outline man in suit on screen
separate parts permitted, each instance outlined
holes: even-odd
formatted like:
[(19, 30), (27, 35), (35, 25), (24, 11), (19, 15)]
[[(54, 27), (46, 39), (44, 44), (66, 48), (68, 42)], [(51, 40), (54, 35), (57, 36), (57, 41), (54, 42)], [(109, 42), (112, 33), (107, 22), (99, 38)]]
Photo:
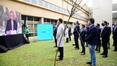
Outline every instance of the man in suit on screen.
[(17, 34), (17, 23), (14, 17), (15, 17), (14, 12), (12, 11), (9, 12), (9, 18), (11, 19), (7, 20), (6, 29), (5, 31), (6, 35), (13, 34)]

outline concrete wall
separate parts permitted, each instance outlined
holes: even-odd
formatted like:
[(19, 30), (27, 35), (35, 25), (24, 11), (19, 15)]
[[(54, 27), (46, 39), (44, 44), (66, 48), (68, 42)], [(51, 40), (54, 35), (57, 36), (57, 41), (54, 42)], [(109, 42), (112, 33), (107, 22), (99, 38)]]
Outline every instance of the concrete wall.
[(92, 15), (95, 19), (96, 23), (102, 23), (102, 21), (106, 20), (107, 21), (111, 24), (110, 25), (112, 24), (112, 0), (92, 0), (93, 2), (92, 1), (93, 5), (93, 15)]
[[(0, 3), (0, 5), (2, 5), (9, 8), (17, 11), (24, 15), (34, 16), (39, 17), (47, 18), (54, 19), (63, 18), (66, 22), (68, 20), (68, 16), (66, 15), (61, 14), (47, 9), (38, 7), (24, 3), (18, 2), (19, 1), (5, 0), (1, 0)], [(58, 6), (63, 7), (61, 6), (66, 7), (64, 2), (61, 0), (60, 1), (56, 0), (45, 0), (51, 3), (56, 4)], [(70, 22), (75, 22), (79, 19), (73, 18), (72, 18), (71, 17)], [(79, 20), (80, 22), (84, 24), (85, 22), (81, 20)], [(22, 1), (24, 0), (20, 0)]]

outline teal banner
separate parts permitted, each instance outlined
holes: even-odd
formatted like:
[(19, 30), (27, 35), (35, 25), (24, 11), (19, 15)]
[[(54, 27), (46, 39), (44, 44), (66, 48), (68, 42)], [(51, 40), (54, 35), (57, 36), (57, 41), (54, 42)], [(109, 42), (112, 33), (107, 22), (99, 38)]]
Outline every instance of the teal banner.
[(37, 27), (37, 40), (52, 40), (53, 38), (53, 25), (51, 24), (38, 24)]

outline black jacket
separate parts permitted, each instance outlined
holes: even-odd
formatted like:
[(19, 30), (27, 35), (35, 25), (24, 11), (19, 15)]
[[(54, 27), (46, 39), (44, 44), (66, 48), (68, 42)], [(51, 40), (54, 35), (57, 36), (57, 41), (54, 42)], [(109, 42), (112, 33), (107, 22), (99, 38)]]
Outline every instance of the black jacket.
[(79, 36), (80, 28), (81, 27), (77, 26), (74, 28), (74, 33), (73, 31), (74, 36)]
[(97, 28), (97, 41), (100, 41), (101, 33), (101, 28)]
[(104, 27), (104, 28), (101, 34), (101, 37), (103, 41), (107, 41), (108, 42), (110, 38), (111, 30), (112, 29), (108, 27)]
[(116, 40), (117, 40), (117, 28), (114, 28), (113, 33), (113, 39)]
[(83, 27), (83, 29), (81, 29), (80, 34), (80, 40), (85, 41), (86, 35), (86, 31)]

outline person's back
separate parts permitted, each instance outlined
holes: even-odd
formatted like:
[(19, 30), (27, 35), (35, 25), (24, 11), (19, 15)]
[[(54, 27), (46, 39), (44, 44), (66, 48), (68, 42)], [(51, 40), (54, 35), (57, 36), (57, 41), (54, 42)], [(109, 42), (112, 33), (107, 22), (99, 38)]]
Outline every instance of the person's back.
[(90, 20), (89, 23), (87, 31), (86, 41), (87, 41), (89, 49), (90, 53), (89, 51), (90, 55), (90, 61), (86, 63), (89, 64), (92, 66), (96, 66), (96, 58), (95, 51), (95, 47), (97, 43), (96, 41), (97, 35), (97, 29), (94, 25), (95, 21), (93, 18), (88, 19)]
[(97, 24), (96, 29), (97, 27), (97, 41), (100, 42), (101, 32), (100, 24)]
[(73, 34), (77, 36), (79, 36), (79, 31), (80, 27), (77, 25), (74, 29), (74, 30)]
[(93, 25), (91, 25), (87, 31), (87, 35), (86, 40), (88, 43), (89, 44), (96, 44), (97, 34), (97, 28)]
[(71, 34), (71, 27), (69, 27), (69, 31), (68, 32), (70, 36)]
[(109, 36), (110, 32), (109, 33), (108, 27), (104, 27), (104, 28), (101, 34), (102, 39), (106, 40), (107, 42), (109, 40)]
[(80, 39), (84, 41), (85, 41), (86, 36), (86, 32), (85, 28), (81, 28), (80, 31)]
[(53, 36), (56, 37), (57, 29), (57, 27), (55, 27), (53, 32)]

